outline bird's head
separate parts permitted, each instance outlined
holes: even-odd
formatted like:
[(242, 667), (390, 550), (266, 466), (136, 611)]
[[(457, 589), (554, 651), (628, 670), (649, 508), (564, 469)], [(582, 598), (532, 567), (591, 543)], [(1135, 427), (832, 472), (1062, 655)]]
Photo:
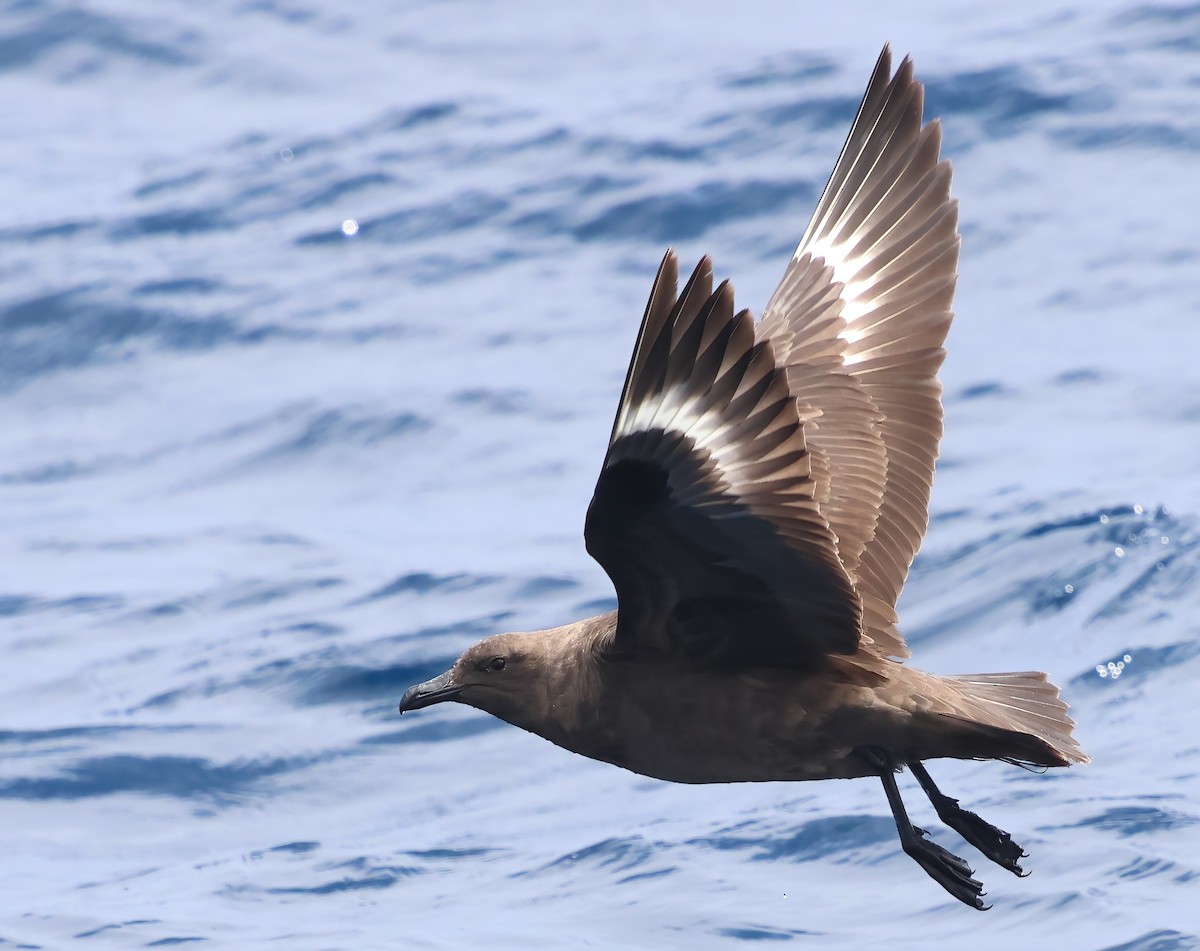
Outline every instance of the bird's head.
[(441, 675), (407, 690), (400, 701), (399, 711), (403, 713), (451, 700), (470, 705), (520, 726), (525, 726), (529, 718), (544, 709), (547, 702), (546, 651), (551, 645), (543, 635), (547, 632), (498, 634), (482, 640), (466, 650), (448, 671)]

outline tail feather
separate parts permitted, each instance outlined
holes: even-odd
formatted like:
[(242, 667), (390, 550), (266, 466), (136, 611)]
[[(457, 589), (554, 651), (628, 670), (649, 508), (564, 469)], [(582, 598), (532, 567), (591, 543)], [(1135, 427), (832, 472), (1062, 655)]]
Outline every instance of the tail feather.
[(1079, 747), (1072, 734), (1074, 722), (1067, 714), (1068, 707), (1060, 697), (1058, 687), (1049, 682), (1046, 673), (1028, 671), (1007, 673), (958, 675), (947, 679), (954, 681), (971, 707), (969, 713), (981, 722), (1009, 731), (1030, 736), (1045, 743), (1061, 761), (1056, 763), (1044, 762), (1041, 757), (1029, 760), (1042, 765), (1065, 765), (1090, 762), (1090, 758)]

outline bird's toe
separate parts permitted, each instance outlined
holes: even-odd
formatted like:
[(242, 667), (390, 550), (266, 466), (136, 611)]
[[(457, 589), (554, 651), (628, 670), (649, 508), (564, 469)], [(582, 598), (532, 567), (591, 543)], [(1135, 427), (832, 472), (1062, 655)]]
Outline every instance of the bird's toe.
[(939, 810), (939, 817), (990, 860), (1020, 877), (1029, 874), (1018, 862), (1027, 855), (1020, 845), (1013, 841), (1009, 833), (989, 823), (975, 813), (958, 806), (954, 800), (949, 800), (954, 806)]
[(973, 877), (974, 873), (966, 861), (927, 838), (924, 830), (914, 827), (915, 835), (912, 842), (906, 845), (905, 850), (924, 870), (948, 892), (963, 903), (980, 910), (986, 910), (991, 907), (983, 902), (983, 884)]

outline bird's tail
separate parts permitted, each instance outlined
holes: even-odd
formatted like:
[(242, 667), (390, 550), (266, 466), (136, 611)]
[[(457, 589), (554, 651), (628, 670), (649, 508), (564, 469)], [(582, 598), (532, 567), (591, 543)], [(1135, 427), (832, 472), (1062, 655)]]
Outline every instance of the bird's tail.
[(975, 721), (1017, 735), (1028, 742), (1015, 744), (1014, 755), (1002, 757), (1016, 762), (1048, 766), (1064, 766), (1076, 763), (1086, 763), (1091, 760), (1079, 747), (1072, 734), (1074, 722), (1067, 714), (1068, 707), (1059, 696), (1059, 689), (1041, 672), (1028, 671), (1014, 673), (972, 674), (949, 677), (961, 691), (969, 709), (961, 711)]

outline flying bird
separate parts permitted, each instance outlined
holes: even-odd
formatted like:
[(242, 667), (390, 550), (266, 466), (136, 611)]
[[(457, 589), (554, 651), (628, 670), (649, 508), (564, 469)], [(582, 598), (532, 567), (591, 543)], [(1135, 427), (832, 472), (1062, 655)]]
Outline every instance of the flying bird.
[(928, 525), (929, 497), (944, 419), (938, 371), (944, 358), (960, 243), (949, 161), (939, 160), (940, 124), (923, 121), (923, 89), (906, 57), (894, 74), (885, 45), (830, 180), (786, 272), (758, 321), (736, 307), (729, 282), (713, 287), (712, 263), (704, 257), (680, 291), (676, 257), (668, 250), (654, 280), (585, 526), (586, 546), (614, 583), (619, 610), (544, 631), (496, 634), (468, 648), (447, 672), (404, 693), (401, 713), (451, 699), (478, 708), (574, 752), (656, 778), (688, 784), (879, 777), (904, 851), (955, 899), (984, 910), (983, 887), (966, 861), (935, 843), (907, 815), (895, 774), (908, 767), (943, 822), (990, 860), (1020, 876), (1023, 850), (1004, 832), (939, 790), (923, 763), (936, 758), (992, 759), (1041, 768), (1086, 763), (1058, 690), (1041, 672), (936, 676), (911, 667), (894, 606)]

